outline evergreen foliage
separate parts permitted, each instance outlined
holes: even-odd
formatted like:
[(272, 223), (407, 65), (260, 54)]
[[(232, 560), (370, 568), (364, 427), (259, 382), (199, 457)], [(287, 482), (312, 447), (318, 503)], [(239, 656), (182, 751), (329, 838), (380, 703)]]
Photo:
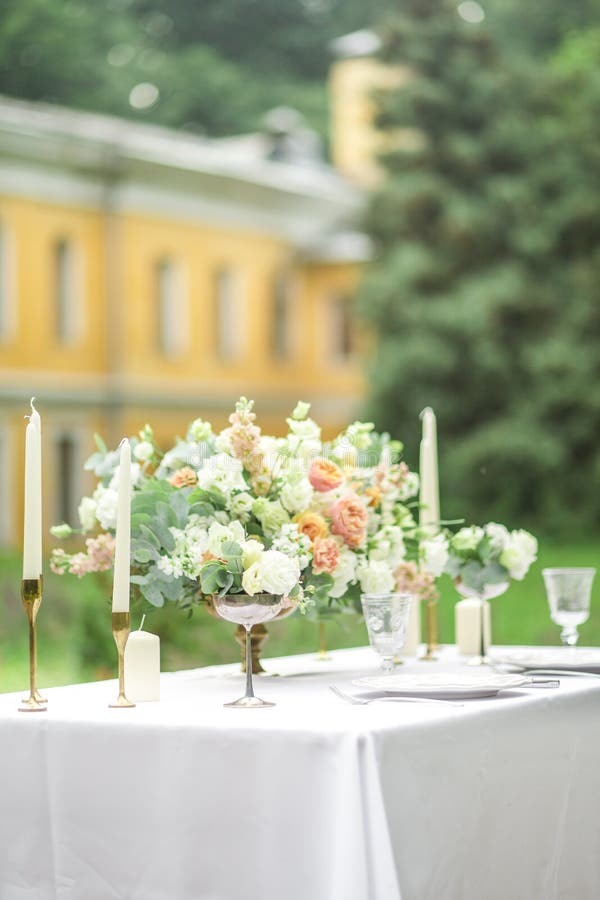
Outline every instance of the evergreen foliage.
[(441, 476), (445, 515), (461, 512), (475, 520), (488, 518), (550, 530), (596, 522), (600, 502), (589, 488), (600, 468), (596, 434), (600, 425), (600, 394), (595, 387), (600, 375), (600, 212), (595, 199), (600, 160), (588, 133), (595, 128), (572, 106), (585, 104), (583, 81), (554, 68), (531, 70), (513, 60), (508, 64), (484, 27), (462, 22), (450, 0), (407, 0), (385, 29), (385, 60), (410, 66), (414, 76), (407, 85), (380, 96), (380, 126), (390, 133), (407, 126), (422, 135), (417, 148), (398, 147), (385, 158), (388, 178), (371, 203), (367, 224), (377, 247), (377, 259), (364, 283), (359, 305), (378, 336), (378, 356), (372, 368), (371, 412), (380, 428), (407, 436), (408, 459), (416, 458), (419, 410), (431, 404), (439, 415)]

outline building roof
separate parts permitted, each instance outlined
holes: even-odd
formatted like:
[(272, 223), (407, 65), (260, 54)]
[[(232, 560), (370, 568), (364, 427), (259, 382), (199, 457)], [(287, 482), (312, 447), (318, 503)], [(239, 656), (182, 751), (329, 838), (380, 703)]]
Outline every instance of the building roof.
[(333, 168), (315, 156), (274, 158), (263, 135), (252, 135), (222, 139), (212, 139), (169, 128), (42, 103), (18, 100), (0, 96), (0, 193), (40, 192), (45, 187), (59, 192), (67, 173), (72, 197), (77, 202), (103, 203), (108, 182), (113, 190), (113, 208), (121, 202), (144, 209), (152, 203), (164, 211), (166, 193), (177, 198), (177, 214), (206, 219), (224, 212), (227, 223), (239, 222), (241, 228), (254, 221), (259, 229), (274, 230), (304, 245), (313, 234), (348, 229), (362, 205), (362, 192)]

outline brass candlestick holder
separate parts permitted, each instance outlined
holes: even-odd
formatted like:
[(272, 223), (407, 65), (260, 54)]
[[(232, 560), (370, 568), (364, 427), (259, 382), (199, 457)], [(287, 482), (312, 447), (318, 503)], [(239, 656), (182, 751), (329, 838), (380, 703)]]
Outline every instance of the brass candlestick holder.
[(41, 696), (37, 688), (37, 631), (36, 624), (37, 616), (42, 600), (42, 576), (36, 578), (22, 580), (22, 601), (29, 624), (29, 652), (30, 674), (30, 693), (28, 698), (24, 698), (18, 710), (23, 712), (34, 711), (46, 711), (47, 700)]
[(420, 657), (423, 661), (435, 661), (439, 658), (434, 653), (439, 647), (437, 640), (437, 600), (428, 600), (425, 605), (426, 614), (425, 619), (425, 630), (426, 650), (424, 655)]
[(125, 648), (130, 632), (130, 612), (112, 612), (112, 629), (114, 638), (118, 653), (118, 664), (119, 692), (118, 697), (115, 703), (109, 704), (109, 708), (127, 708), (133, 707), (136, 705), (128, 700), (125, 694), (124, 675), (124, 656)]
[(319, 661), (329, 661), (331, 658), (327, 650), (326, 635), (326, 627), (325, 622), (318, 622), (318, 652), (316, 658)]

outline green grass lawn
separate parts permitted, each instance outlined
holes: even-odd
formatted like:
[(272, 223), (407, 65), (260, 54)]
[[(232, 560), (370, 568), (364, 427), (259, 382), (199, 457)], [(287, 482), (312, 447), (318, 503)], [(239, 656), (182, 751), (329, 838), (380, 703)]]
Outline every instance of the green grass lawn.
[[(51, 686), (115, 676), (116, 654), (110, 628), (110, 583), (89, 577), (81, 579), (49, 573), (45, 580), (44, 599), (38, 621), (39, 641), (39, 684)], [(505, 595), (492, 601), (493, 643), (520, 644), (559, 644), (559, 629), (550, 621), (541, 573), (543, 566), (595, 566), (599, 560), (600, 540), (572, 545), (541, 542), (540, 558), (522, 583), (513, 583)], [(191, 618), (171, 607), (151, 613), (144, 627), (160, 634), (163, 672), (237, 660), (240, 652), (232, 637), (234, 626), (211, 617), (202, 609), (195, 610)], [(0, 555), (0, 590), (2, 613), (0, 628), (0, 692), (20, 690), (28, 684), (28, 668), (26, 619), (20, 601), (20, 558), (13, 554)], [(317, 650), (317, 624), (296, 614), (291, 618), (268, 625), (269, 637), (264, 656), (273, 656)], [(329, 648), (358, 646), (367, 642), (364, 624), (355, 616), (341, 616), (326, 627)], [(450, 643), (454, 640), (453, 607), (458, 598), (449, 579), (443, 578), (439, 617), (440, 641)], [(593, 587), (591, 620), (581, 627), (581, 644), (600, 647), (600, 581), (599, 577)], [(139, 614), (132, 613), (133, 628), (138, 626)]]

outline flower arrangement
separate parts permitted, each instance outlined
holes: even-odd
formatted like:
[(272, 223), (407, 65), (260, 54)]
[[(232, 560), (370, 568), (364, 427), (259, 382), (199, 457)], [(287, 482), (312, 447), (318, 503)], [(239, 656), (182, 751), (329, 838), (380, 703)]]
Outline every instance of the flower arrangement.
[[(216, 594), (268, 592), (286, 597), (304, 609), (314, 607), (321, 613), (360, 607), (360, 593), (392, 591), (403, 577), (425, 597), (435, 590), (434, 578), (444, 569), (448, 554), (446, 536), (423, 537), (413, 516), (419, 487), (418, 477), (400, 459), (401, 444), (375, 432), (372, 423), (354, 422), (327, 445), (322, 442), (320, 426), (309, 416), (309, 404), (299, 402), (287, 422), (287, 434), (281, 438), (261, 434), (251, 402), (241, 397), (229, 419), (229, 426), (216, 435), (210, 423), (196, 418), (184, 437), (163, 455), (148, 425), (132, 440), (132, 582), (145, 601), (159, 608), (167, 601), (187, 608)], [(56, 548), (52, 560), (53, 571), (78, 575), (110, 568), (116, 518), (119, 456), (97, 439), (98, 451), (85, 464), (99, 479), (92, 496), (84, 497), (79, 505), (80, 533), (101, 532), (86, 541), (87, 551), (71, 554)], [(74, 533), (69, 525), (59, 525), (52, 530), (58, 538)]]
[(537, 556), (538, 542), (529, 532), (522, 530), (509, 531), (505, 526), (495, 523), (488, 523), (482, 527), (478, 526), (463, 527), (450, 538), (448, 546), (448, 558), (444, 568), (446, 572), (463, 583), (465, 587), (477, 593), (482, 593), (487, 586), (504, 583), (511, 579), (522, 580)]

